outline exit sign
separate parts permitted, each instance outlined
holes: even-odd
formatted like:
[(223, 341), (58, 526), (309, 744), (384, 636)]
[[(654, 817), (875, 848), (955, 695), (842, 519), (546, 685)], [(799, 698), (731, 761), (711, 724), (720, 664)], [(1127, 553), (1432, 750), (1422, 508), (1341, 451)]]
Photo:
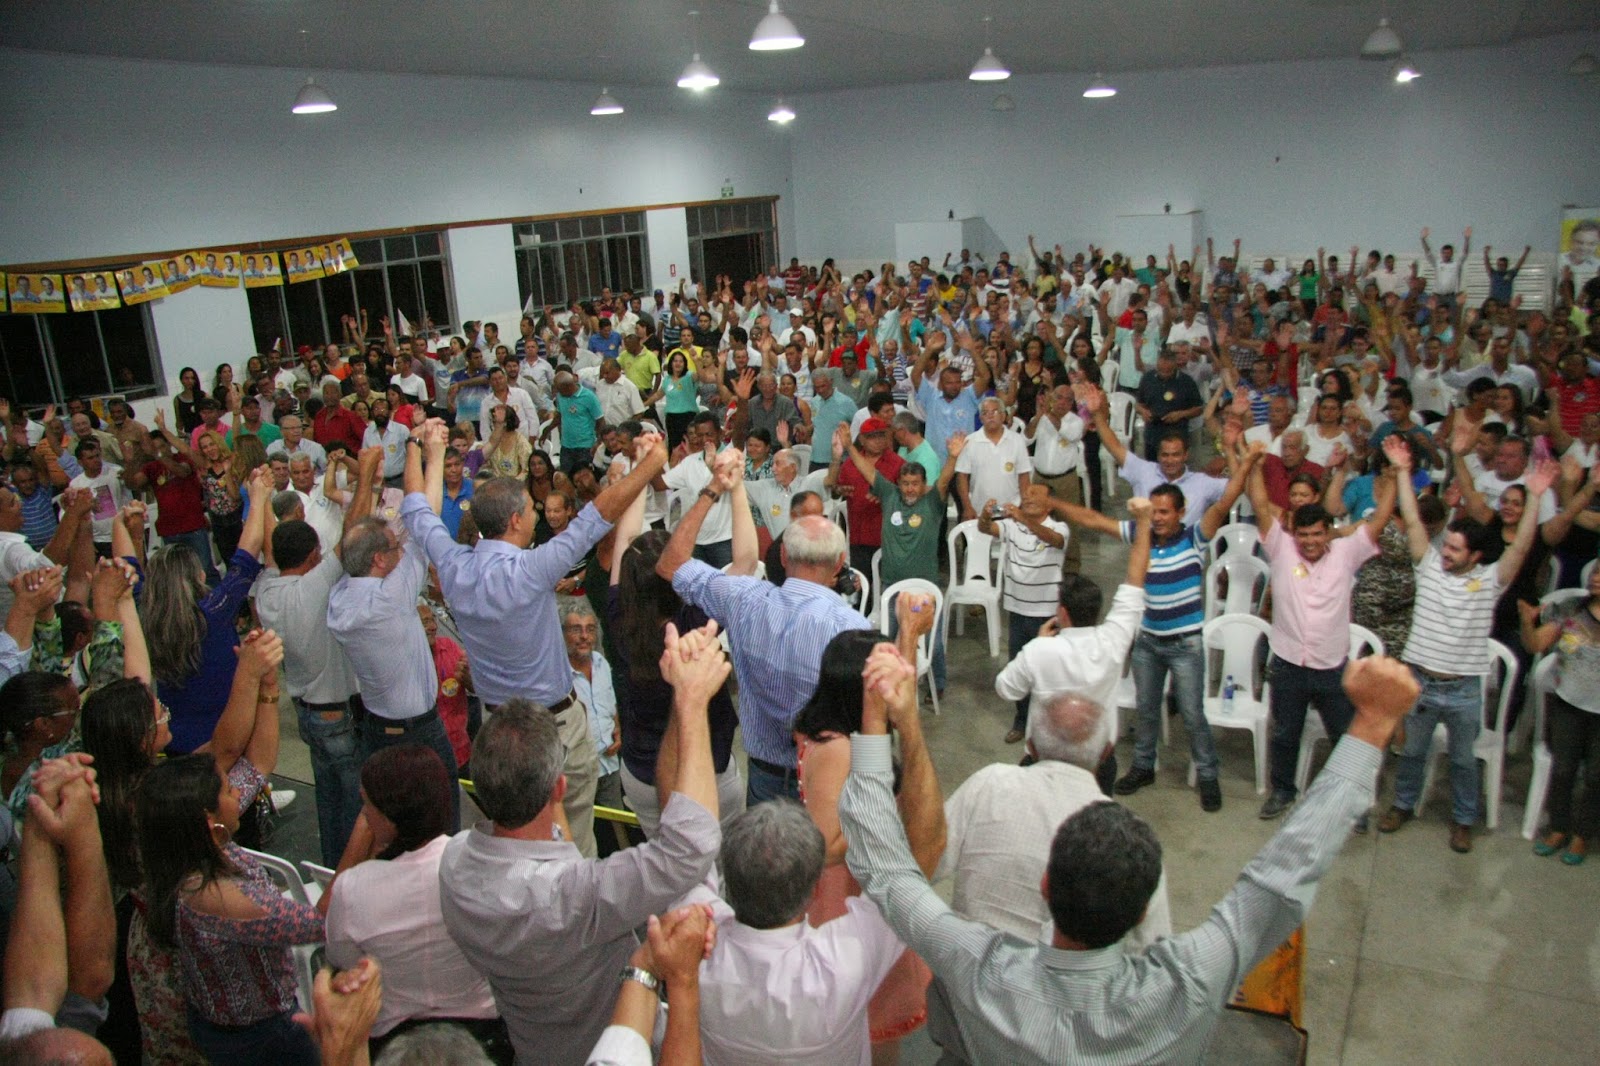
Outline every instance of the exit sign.
[(732, 198), (734, 195), (734, 188), (733, 184), (730, 183), (722, 185), (721, 189), (721, 198)]

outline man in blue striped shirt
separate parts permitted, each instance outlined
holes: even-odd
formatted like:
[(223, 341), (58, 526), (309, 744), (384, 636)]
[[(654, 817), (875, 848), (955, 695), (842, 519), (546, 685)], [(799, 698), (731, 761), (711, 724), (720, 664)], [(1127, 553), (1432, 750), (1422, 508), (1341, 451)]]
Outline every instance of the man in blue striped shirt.
[[(1152, 506), (1150, 561), (1146, 579), (1146, 610), (1132, 650), (1131, 664), (1137, 695), (1135, 748), (1132, 768), (1114, 784), (1115, 793), (1126, 796), (1155, 781), (1154, 769), (1166, 683), (1170, 673), (1176, 700), (1188, 731), (1203, 810), (1219, 811), (1221, 800), (1215, 744), (1203, 712), (1204, 653), (1201, 632), (1204, 621), (1204, 553), (1206, 545), (1225, 522), (1262, 450), (1256, 449), (1237, 465), (1221, 496), (1207, 508), (1198, 523), (1185, 523), (1186, 503), (1182, 489), (1169, 482), (1155, 486), (1149, 494)], [(1135, 523), (1116, 521), (1100, 513), (1059, 500), (1050, 501), (1054, 512), (1081, 528), (1120, 537), (1125, 543), (1134, 543)]]

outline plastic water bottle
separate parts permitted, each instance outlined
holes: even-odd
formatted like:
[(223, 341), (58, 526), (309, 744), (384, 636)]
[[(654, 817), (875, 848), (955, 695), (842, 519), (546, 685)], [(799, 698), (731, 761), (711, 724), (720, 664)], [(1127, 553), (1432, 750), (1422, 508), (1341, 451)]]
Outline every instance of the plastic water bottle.
[(1233, 715), (1235, 708), (1235, 696), (1237, 687), (1232, 674), (1225, 676), (1222, 686), (1222, 712), (1226, 715)]

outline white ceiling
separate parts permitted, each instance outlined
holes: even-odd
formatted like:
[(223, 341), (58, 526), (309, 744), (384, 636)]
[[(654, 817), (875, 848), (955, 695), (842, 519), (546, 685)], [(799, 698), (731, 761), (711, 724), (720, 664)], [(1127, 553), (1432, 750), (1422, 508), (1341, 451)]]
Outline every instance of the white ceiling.
[[(782, 5), (808, 41), (798, 52), (754, 53), (745, 47), (766, 0), (91, 0), (47, 4), (10, 1), (0, 6), (0, 43), (18, 48), (119, 57), (305, 69), (325, 78), (336, 70), (490, 76), (631, 86), (671, 86), (693, 50), (693, 21), (700, 22), (700, 51), (730, 90), (796, 93), (964, 78), (985, 43), (982, 14), (994, 11), (993, 47), (1014, 73), (1125, 71), (1355, 56), (1380, 15), (1387, 10), (1410, 52), (1502, 44), (1521, 39), (1600, 29), (1600, 4), (1593, 0), (1016, 0), (1001, 5), (945, 0), (789, 0)], [(697, 21), (686, 16), (692, 6), (704, 12)]]

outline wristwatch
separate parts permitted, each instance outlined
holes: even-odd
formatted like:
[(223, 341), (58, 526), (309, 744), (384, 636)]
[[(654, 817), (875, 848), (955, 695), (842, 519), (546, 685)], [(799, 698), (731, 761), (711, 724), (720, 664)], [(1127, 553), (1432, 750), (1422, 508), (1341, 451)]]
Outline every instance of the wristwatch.
[(721, 494), (717, 492), (708, 486), (700, 490), (699, 495), (709, 500), (714, 504), (720, 500)]
[(623, 981), (634, 981), (642, 985), (660, 998), (662, 995), (661, 983), (658, 978), (645, 969), (635, 966), (626, 966), (621, 970), (620, 977)]

